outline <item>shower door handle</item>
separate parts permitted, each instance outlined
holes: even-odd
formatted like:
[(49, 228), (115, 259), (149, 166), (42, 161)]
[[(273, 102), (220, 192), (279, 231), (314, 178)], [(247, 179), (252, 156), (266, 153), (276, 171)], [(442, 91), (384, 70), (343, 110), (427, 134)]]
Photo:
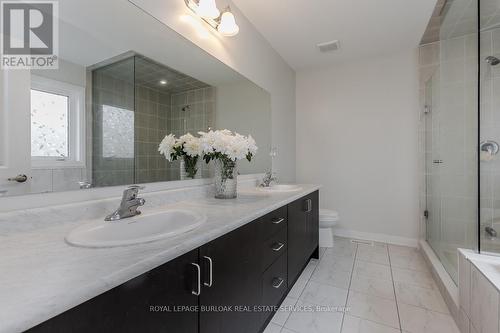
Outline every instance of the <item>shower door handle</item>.
[(19, 174), (19, 175), (7, 179), (8, 181), (22, 183), (27, 181), (28, 179), (28, 177), (27, 176), (23, 174)]

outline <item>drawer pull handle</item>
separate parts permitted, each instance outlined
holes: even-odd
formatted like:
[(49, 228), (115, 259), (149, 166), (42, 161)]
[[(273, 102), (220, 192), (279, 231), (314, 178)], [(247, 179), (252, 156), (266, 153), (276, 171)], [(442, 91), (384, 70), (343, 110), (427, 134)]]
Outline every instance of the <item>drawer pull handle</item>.
[(312, 201), (311, 199), (307, 199), (306, 202), (306, 212), (308, 213), (312, 211)]
[(284, 220), (285, 222), (285, 218), (273, 218), (272, 221), (273, 224), (279, 224), (283, 222)]
[(284, 279), (280, 278), (274, 278), (272, 282), (272, 287), (278, 289), (280, 288), (284, 281)]
[(207, 256), (202, 257), (205, 258), (209, 263), (209, 282), (204, 282), (204, 285), (208, 287), (212, 287), (213, 281), (213, 262), (211, 258)]
[(280, 242), (273, 244), (272, 249), (272, 250), (277, 252), (279, 251), (284, 247), (284, 243), (281, 243)]
[(201, 270), (199, 265), (195, 263), (191, 263), (197, 270), (197, 289), (195, 292), (193, 289), (192, 294), (198, 296), (199, 296), (201, 292)]

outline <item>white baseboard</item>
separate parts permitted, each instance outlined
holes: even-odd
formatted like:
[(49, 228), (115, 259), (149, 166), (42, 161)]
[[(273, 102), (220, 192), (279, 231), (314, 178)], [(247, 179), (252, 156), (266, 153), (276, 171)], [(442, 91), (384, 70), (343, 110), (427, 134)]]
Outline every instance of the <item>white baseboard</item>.
[(418, 247), (418, 239), (409, 238), (397, 236), (383, 234), (362, 232), (348, 229), (338, 228), (334, 228), (334, 232), (336, 236), (350, 238), (360, 239), (386, 243), (390, 244), (407, 246), (414, 247)]

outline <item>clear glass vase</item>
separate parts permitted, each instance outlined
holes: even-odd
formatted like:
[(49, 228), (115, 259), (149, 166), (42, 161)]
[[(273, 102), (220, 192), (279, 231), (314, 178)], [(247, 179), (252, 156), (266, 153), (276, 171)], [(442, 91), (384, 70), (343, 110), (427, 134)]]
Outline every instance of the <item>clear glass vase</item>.
[(184, 155), (180, 160), (180, 179), (183, 180), (196, 179), (200, 179), (201, 177), (201, 170), (200, 161), (201, 161), (198, 156), (194, 157), (191, 157), (187, 155)]
[(237, 163), (229, 159), (215, 159), (215, 173), (214, 177), (215, 183), (215, 198), (222, 199), (232, 199), (237, 197)]

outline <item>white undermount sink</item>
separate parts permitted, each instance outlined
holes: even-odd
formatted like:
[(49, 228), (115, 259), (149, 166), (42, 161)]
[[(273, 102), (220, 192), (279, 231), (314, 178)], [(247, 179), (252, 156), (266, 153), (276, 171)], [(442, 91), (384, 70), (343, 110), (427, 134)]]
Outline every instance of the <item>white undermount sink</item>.
[(297, 191), (302, 189), (299, 185), (291, 184), (274, 184), (276, 185), (272, 185), (269, 187), (259, 187), (260, 189), (264, 191), (275, 192), (288, 192)]
[(73, 230), (66, 236), (66, 240), (69, 244), (82, 247), (101, 248), (123, 246), (144, 243), (155, 241), (179, 235), (192, 230), (198, 227), (206, 221), (206, 217), (198, 213), (186, 210), (174, 209), (165, 211), (140, 215), (130, 218), (114, 221), (107, 221), (101, 220), (90, 222), (80, 226)]

